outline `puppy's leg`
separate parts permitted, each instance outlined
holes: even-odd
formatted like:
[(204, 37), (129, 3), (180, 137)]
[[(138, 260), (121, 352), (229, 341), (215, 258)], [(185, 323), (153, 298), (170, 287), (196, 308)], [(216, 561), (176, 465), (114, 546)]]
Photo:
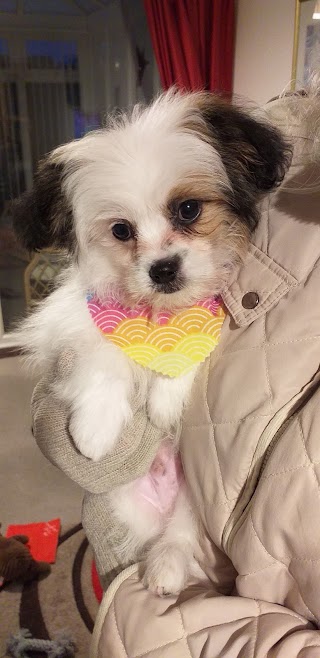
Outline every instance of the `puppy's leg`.
[(160, 535), (164, 527), (164, 519), (160, 512), (151, 504), (142, 498), (137, 488), (137, 483), (143, 479), (139, 477), (139, 480), (132, 482), (117, 489), (110, 493), (110, 501), (113, 514), (125, 531), (121, 540), (117, 547), (117, 551), (124, 565), (128, 564), (132, 561), (138, 561), (145, 553), (146, 547)]
[(202, 579), (204, 575), (194, 556), (197, 545), (197, 527), (187, 495), (185, 485), (183, 485), (178, 496), (173, 514), (167, 525), (163, 534), (154, 544), (147, 555), (143, 583), (152, 592), (160, 596), (171, 594), (179, 594), (191, 578)]
[(163, 376), (157, 376), (152, 383), (148, 399), (148, 411), (150, 418), (155, 425), (169, 432), (174, 427), (176, 427), (182, 416), (184, 406), (187, 402), (189, 397), (196, 372), (196, 367), (189, 374), (176, 378), (171, 378)]
[(97, 350), (91, 353), (90, 358), (84, 357), (79, 357), (73, 372), (67, 381), (58, 385), (56, 390), (59, 396), (70, 404), (70, 420), (69, 429), (76, 445), (83, 455), (95, 461), (112, 450), (124, 426), (130, 421), (132, 414), (130, 403), (130, 398), (132, 390), (132, 374), (129, 365), (121, 358), (111, 350)]

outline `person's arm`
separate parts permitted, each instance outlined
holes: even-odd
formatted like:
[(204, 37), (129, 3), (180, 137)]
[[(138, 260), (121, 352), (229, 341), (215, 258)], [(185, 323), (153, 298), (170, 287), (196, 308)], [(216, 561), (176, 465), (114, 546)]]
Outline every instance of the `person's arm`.
[(145, 409), (134, 410), (133, 420), (125, 429), (116, 447), (111, 454), (106, 456), (97, 462), (93, 462), (82, 455), (77, 449), (68, 430), (68, 409), (56, 396), (53, 390), (52, 384), (54, 380), (66, 377), (73, 366), (73, 354), (63, 354), (55, 368), (35, 386), (31, 407), (33, 433), (40, 450), (53, 464), (63, 471), (74, 481), (87, 491), (94, 494), (105, 493), (115, 488), (145, 474), (148, 470), (156, 454), (163, 437), (163, 431), (151, 424)]
[[(157, 658), (161, 656), (191, 656), (195, 658), (266, 658), (320, 658), (320, 632), (305, 619), (285, 607), (263, 601), (232, 596), (219, 596), (215, 591), (204, 585), (200, 585), (188, 588), (178, 600), (174, 597), (163, 599), (156, 597), (144, 589), (137, 573), (128, 574), (115, 592), (113, 600), (110, 604), (111, 595), (102, 601), (99, 617), (104, 622), (95, 628), (93, 643), (100, 648), (92, 651), (93, 658), (113, 658), (120, 655), (127, 658), (138, 655), (147, 658)], [(147, 632), (132, 632), (132, 629), (147, 629)]]

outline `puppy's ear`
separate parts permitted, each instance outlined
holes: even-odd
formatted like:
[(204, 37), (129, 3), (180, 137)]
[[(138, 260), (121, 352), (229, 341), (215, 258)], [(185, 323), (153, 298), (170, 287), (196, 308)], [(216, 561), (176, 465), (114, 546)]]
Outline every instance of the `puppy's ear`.
[(236, 214), (248, 225), (251, 230), (255, 228), (258, 220), (256, 205), (260, 197), (270, 191), (281, 183), (290, 164), (292, 153), (291, 148), (279, 131), (274, 127), (266, 122), (254, 118), (236, 107), (212, 97), (209, 101), (207, 95), (207, 105), (202, 108), (202, 114), (209, 129), (214, 145), (220, 156), (225, 167), (231, 186), (228, 200)]
[(25, 193), (12, 203), (13, 223), (16, 234), (23, 246), (30, 251), (38, 251), (44, 248), (54, 247), (67, 249), (71, 251), (74, 249), (73, 221), (71, 208), (65, 196), (62, 185), (63, 181), (63, 164), (52, 162), (50, 156), (41, 162), (35, 177), (33, 189)]

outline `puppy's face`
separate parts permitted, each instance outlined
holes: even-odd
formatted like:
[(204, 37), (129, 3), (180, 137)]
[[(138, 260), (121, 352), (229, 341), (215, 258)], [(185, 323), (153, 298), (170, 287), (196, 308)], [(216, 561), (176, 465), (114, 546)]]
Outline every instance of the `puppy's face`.
[(92, 136), (87, 152), (88, 162), (84, 163), (64, 180), (66, 193), (72, 199), (79, 264), (89, 284), (102, 297), (109, 284), (117, 286), (128, 303), (147, 302), (155, 307), (168, 308), (185, 306), (208, 295), (217, 289), (235, 256), (243, 247), (248, 234), (246, 225), (237, 221), (228, 208), (226, 196), (230, 184), (220, 158), (214, 149), (193, 132), (167, 130), (166, 125), (157, 132), (151, 129), (143, 135), (140, 127), (134, 124), (122, 130)]
[(23, 199), (16, 208), (16, 225), (27, 247), (37, 249), (51, 245), (66, 246), (74, 250), (85, 287), (96, 292), (102, 299), (110, 287), (117, 287), (126, 303), (133, 305), (142, 300), (155, 308), (169, 309), (185, 307), (202, 298), (220, 292), (234, 264), (245, 253), (249, 237), (257, 222), (256, 204), (260, 197), (280, 181), (285, 171), (288, 152), (285, 144), (277, 132), (207, 94), (171, 94), (163, 96), (147, 109), (134, 111), (131, 117), (123, 117), (108, 128), (59, 148), (50, 155), (40, 168), (33, 192)]

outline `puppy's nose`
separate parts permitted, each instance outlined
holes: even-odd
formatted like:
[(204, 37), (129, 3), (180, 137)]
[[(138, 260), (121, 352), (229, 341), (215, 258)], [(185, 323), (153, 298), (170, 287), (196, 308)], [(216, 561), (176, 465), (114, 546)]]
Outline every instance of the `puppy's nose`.
[(176, 278), (180, 268), (180, 259), (178, 255), (166, 258), (157, 261), (151, 266), (149, 271), (149, 275), (153, 282), (157, 284), (166, 284), (174, 281)]

